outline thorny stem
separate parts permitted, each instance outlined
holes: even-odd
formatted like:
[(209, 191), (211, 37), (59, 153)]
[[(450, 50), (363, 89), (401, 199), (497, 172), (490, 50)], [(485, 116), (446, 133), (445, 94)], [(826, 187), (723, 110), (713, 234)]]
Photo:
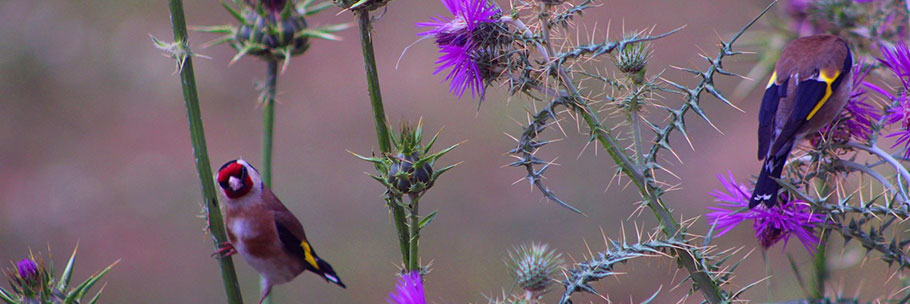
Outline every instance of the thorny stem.
[[(903, 166), (894, 157), (875, 145), (868, 146), (855, 141), (850, 141), (844, 145), (846, 146), (866, 151), (877, 156), (888, 163), (895, 168), (899, 175), (906, 182), (910, 183), (910, 172)], [(906, 197), (907, 195), (904, 191), (903, 185), (898, 180), (898, 189), (901, 193), (902, 196)]]
[[(553, 61), (550, 67), (556, 69), (562, 83), (570, 93), (574, 104), (571, 108), (577, 113), (581, 115), (597, 140), (620, 167), (639, 189), (641, 195), (646, 204), (660, 221), (663, 232), (670, 238), (681, 237), (683, 230), (673, 217), (672, 213), (661, 201), (659, 196), (663, 191), (645, 177), (644, 168), (633, 163), (616, 142), (615, 138), (604, 128), (595, 112), (581, 95), (573, 80), (564, 67), (560, 65), (558, 61)], [(674, 253), (681, 264), (685, 267), (708, 302), (714, 304), (723, 302), (725, 298), (718, 285), (695, 259), (691, 252), (683, 249), (674, 249)], [(542, 21), (542, 30), (544, 43), (548, 48), (551, 44), (549, 38), (549, 27), (546, 22)], [(637, 146), (641, 145), (641, 138), (638, 138)]]
[[(214, 186), (210, 161), (208, 156), (204, 131), (196, 86), (193, 66), (191, 56), (186, 55), (185, 61), (180, 71), (184, 98), (197, 172), (201, 185), (203, 198), (205, 202), (205, 214), (208, 219), (208, 227), (212, 237), (215, 249), (219, 248), (222, 243), (227, 242), (224, 225)], [(222, 257), (218, 259), (228, 304), (242, 304), (242, 298), (233, 262), (231, 257)], [(175, 42), (183, 45), (187, 55), (189, 51), (185, 18), (182, 0), (169, 0), (169, 6)]]
[(836, 159), (835, 162), (836, 164), (840, 165), (846, 169), (856, 170), (868, 175), (875, 179), (886, 189), (891, 189), (899, 194), (897, 197), (900, 201), (903, 204), (907, 202), (907, 198), (901, 193), (899, 191), (892, 187), (891, 183), (886, 178), (876, 171), (869, 168), (869, 167), (852, 161), (840, 159)]
[[(367, 81), (371, 105), (373, 111), (376, 130), (379, 147), (383, 155), (391, 153), (391, 142), (386, 118), (382, 101), (371, 33), (371, 21), (368, 10), (355, 10), (354, 13), (357, 17), (360, 34)], [(391, 210), (393, 219), (398, 232), (400, 248), (402, 253), (402, 260), (405, 265), (409, 265), (409, 242), (407, 238), (405, 218), (405, 213), (402, 206), (399, 205), (398, 199), (391, 196), (387, 198), (387, 202)]]
[(639, 167), (643, 167), (645, 163), (643, 152), (643, 145), (641, 136), (640, 121), (641, 119), (639, 111), (639, 101), (638, 96), (634, 96), (630, 104), (630, 109), (628, 114), (631, 127), (633, 132), (633, 136), (634, 146)]

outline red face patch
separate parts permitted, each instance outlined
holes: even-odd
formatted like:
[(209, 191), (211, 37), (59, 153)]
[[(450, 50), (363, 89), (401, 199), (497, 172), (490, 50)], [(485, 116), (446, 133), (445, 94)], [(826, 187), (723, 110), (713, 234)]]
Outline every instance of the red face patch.
[[(253, 184), (252, 180), (247, 171), (246, 167), (236, 161), (231, 161), (222, 166), (218, 173), (217, 180), (218, 183), (228, 198), (238, 198), (248, 193), (252, 188)], [(242, 186), (236, 190), (231, 186), (230, 181), (231, 177), (234, 177), (242, 182)]]

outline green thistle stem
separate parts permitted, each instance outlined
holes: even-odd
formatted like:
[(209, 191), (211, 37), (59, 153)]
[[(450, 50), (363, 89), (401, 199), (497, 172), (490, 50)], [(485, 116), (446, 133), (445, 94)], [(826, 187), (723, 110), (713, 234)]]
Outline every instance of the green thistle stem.
[(418, 213), (419, 195), (414, 195), (411, 201), (409, 233), (409, 253), (408, 255), (409, 259), (407, 268), (409, 271), (420, 270), (418, 249), (419, 235), (419, 229), (420, 231)]
[[(267, 69), (266, 86), (263, 101), (263, 127), (262, 150), (262, 170), (261, 175), (262, 181), (266, 187), (272, 188), (272, 153), (274, 128), (275, 104), (279, 64), (277, 59), (272, 58), (267, 60)], [(272, 295), (271, 293), (262, 300), (262, 304), (273, 304)], [(262, 290), (260, 285), (260, 294)]]
[[(391, 142), (388, 130), (388, 126), (383, 106), (371, 34), (371, 20), (368, 11), (362, 10), (358, 10), (354, 12), (358, 20), (358, 24), (362, 45), (362, 50), (371, 105), (373, 111), (376, 130), (379, 147), (383, 155), (391, 154)], [(394, 198), (388, 198), (388, 204), (391, 208), (393, 220), (398, 231), (399, 241), (402, 254), (402, 260), (405, 265), (409, 265), (409, 246), (408, 233), (404, 209), (398, 204), (398, 200)]]
[[(653, 183), (651, 178), (645, 175), (644, 167), (636, 165), (618, 144), (616, 140), (602, 124), (594, 109), (590, 107), (579, 92), (572, 78), (557, 61), (551, 66), (558, 72), (558, 76), (562, 83), (570, 93), (574, 102), (571, 106), (575, 113), (581, 115), (596, 139), (608, 153), (614, 161), (639, 189), (641, 196), (651, 211), (659, 221), (664, 234), (671, 238), (680, 238), (685, 241), (683, 229), (675, 219), (669, 209), (660, 199), (663, 190)], [(675, 249), (675, 255), (679, 263), (686, 268), (698, 289), (704, 295), (707, 302), (712, 304), (723, 303), (726, 298), (716, 281), (708, 274), (708, 270), (693, 257), (691, 252), (681, 249)], [(544, 43), (551, 54), (549, 35), (549, 27), (546, 22), (542, 22), (542, 34), (544, 38)], [(641, 137), (637, 139), (636, 147), (641, 146)]]
[[(215, 191), (210, 162), (208, 156), (195, 79), (191, 55), (187, 57), (180, 72), (184, 98), (188, 121), (194, 153), (197, 172), (202, 187), (202, 191), (209, 228), (213, 239), (214, 247), (218, 249), (221, 243), (227, 242), (224, 225)], [(242, 304), (242, 299), (232, 258), (224, 257), (218, 259), (228, 303), (233, 304)], [(169, 6), (175, 42), (182, 44), (189, 55), (189, 48), (187, 44), (187, 32), (182, 0), (169, 0)]]
[(269, 59), (266, 82), (266, 91), (263, 101), (264, 105), (263, 114), (263, 127), (262, 150), (262, 181), (267, 187), (272, 188), (272, 154), (274, 127), (275, 109), (274, 110), (277, 84), (279, 63), (274, 59)]

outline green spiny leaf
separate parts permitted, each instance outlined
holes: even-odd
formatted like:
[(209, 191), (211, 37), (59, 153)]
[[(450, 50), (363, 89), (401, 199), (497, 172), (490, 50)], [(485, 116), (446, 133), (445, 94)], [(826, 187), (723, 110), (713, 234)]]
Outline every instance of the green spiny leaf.
[(424, 218), (419, 221), (418, 228), (421, 229), (423, 228), (435, 219), (438, 210), (435, 210), (425, 216)]
[(77, 243), (72, 253), (70, 258), (67, 263), (58, 283), (57, 288), (58, 290), (65, 291), (67, 288), (70, 281), (75, 261), (76, 254), (78, 249), (78, 243)]
[(17, 303), (7, 291), (2, 288), (0, 288), (0, 300), (2, 300), (8, 304), (17, 304)]
[(235, 8), (228, 4), (223, 1), (219, 1), (220, 4), (227, 9), (230, 14), (239, 22), (244, 25), (248, 25), (248, 24), (240, 12), (238, 12)]
[[(301, 13), (305, 16), (310, 16), (318, 13), (329, 8), (334, 6), (334, 5), (331, 1), (327, 1), (311, 6), (303, 6), (303, 9)], [(313, 2), (313, 0), (308, 0), (305, 2)]]
[(210, 33), (219, 33), (223, 34), (234, 33), (235, 27), (231, 25), (218, 25), (216, 26), (194, 26), (190, 27), (191, 30), (199, 32)]
[(88, 304), (95, 304), (100, 298), (101, 293), (102, 293), (106, 286), (106, 285), (107, 284), (103, 285), (92, 299)]

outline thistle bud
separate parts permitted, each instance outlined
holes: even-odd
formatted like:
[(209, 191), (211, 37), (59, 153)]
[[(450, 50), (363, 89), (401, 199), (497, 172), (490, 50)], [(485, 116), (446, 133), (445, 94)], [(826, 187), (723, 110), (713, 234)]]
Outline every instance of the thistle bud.
[[(282, 61), (288, 55), (292, 56), (303, 53), (309, 46), (307, 36), (298, 34), (307, 30), (307, 24), (304, 18), (291, 8), (289, 15), (281, 13), (287, 3), (283, 1), (263, 1), (262, 4), (266, 14), (262, 14), (254, 8), (245, 10), (244, 21), (237, 30), (235, 35), (230, 43), (237, 51), (252, 55), (263, 57), (271, 57)], [(278, 3), (283, 3), (281, 7), (277, 7)]]
[(36, 263), (30, 259), (27, 258), (20, 261), (16, 264), (19, 277), (28, 282), (37, 281), (38, 271), (38, 267)]
[(645, 43), (635, 43), (624, 46), (613, 59), (615, 65), (619, 71), (625, 74), (636, 84), (640, 84), (644, 82), (644, 76), (646, 69), (647, 61), (651, 53), (649, 45)]
[[(414, 152), (409, 155), (405, 155), (399, 153), (389, 170), (388, 179), (390, 184), (394, 186), (399, 192), (404, 193), (411, 194), (412, 192), (417, 193), (432, 187), (433, 183), (431, 179), (433, 171), (429, 163), (425, 163), (419, 168), (414, 169), (414, 163), (420, 159), (418, 152)], [(412, 189), (412, 185), (416, 185), (421, 182), (424, 186), (419, 189)]]
[(532, 244), (519, 246), (509, 253), (509, 260), (507, 263), (512, 273), (512, 276), (517, 280), (517, 284), (527, 291), (535, 294), (546, 292), (553, 281), (552, 276), (563, 262), (561, 255), (554, 251), (549, 249), (548, 245), (544, 244), (532, 243)]

